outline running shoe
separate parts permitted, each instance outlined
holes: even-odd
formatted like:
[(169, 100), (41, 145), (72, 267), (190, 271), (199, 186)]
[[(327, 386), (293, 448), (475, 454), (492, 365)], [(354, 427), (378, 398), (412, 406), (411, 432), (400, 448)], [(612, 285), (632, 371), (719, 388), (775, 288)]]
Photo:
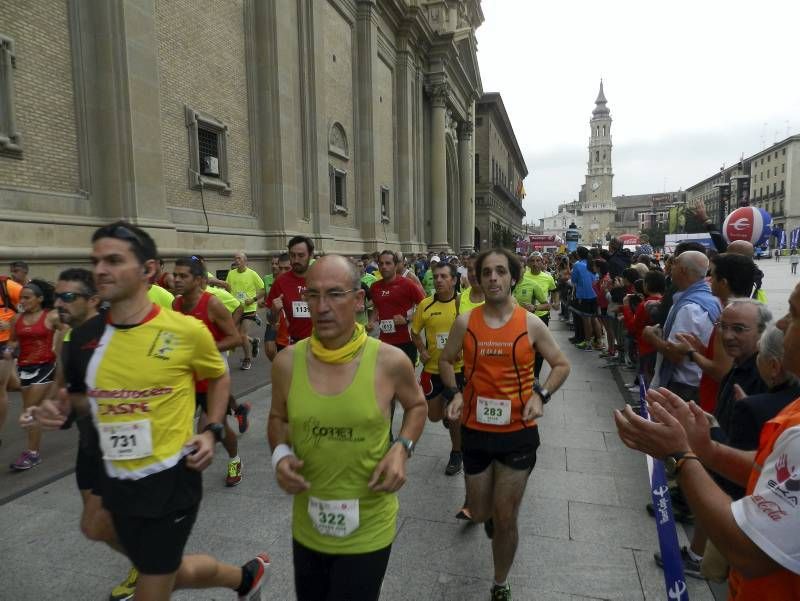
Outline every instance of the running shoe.
[(451, 451), (448, 463), (445, 470), (445, 475), (451, 476), (457, 474), (461, 471), (462, 467), (462, 453), (460, 452)]
[[(682, 546), (680, 552), (684, 574), (699, 579), (705, 579), (701, 572), (701, 561), (699, 561), (692, 559), (686, 546)], [(660, 552), (654, 552), (654, 559), (657, 565), (663, 569), (663, 560)]]
[(260, 339), (258, 338), (252, 338), (251, 341), (252, 355), (254, 359), (258, 356), (260, 348)]
[(585, 340), (581, 342), (574, 345), (578, 350), (587, 351), (592, 351), (592, 347), (590, 343)]
[(616, 352), (614, 351), (610, 351), (606, 350), (606, 351), (600, 353), (599, 357), (604, 359), (613, 360), (616, 356)]
[(133, 598), (138, 577), (138, 572), (135, 567), (131, 567), (129, 572), (125, 580), (113, 588), (109, 596), (109, 601), (129, 601)]
[(456, 519), (463, 520), (471, 522), (472, 520), (471, 511), (470, 513), (469, 509), (465, 506), (460, 509), (460, 511), (455, 515)]
[(490, 518), (483, 524), (486, 535), (489, 539), (493, 539), (494, 529), (493, 520), (494, 519)]
[(238, 405), (235, 411), (235, 415), (238, 425), (238, 429), (240, 434), (244, 434), (249, 427), (249, 421), (248, 417), (251, 410), (251, 404), (248, 402)]
[(10, 464), (10, 468), (15, 471), (24, 471), (35, 467), (41, 463), (40, 453), (28, 450), (24, 450), (14, 463)]
[(262, 553), (242, 566), (242, 586), (246, 587), (245, 593), (239, 592), (238, 601), (257, 601), (261, 599), (260, 591), (262, 587), (270, 578), (270, 558), (266, 553)]
[(510, 585), (507, 584), (504, 586), (493, 585), (491, 592), (491, 596), (490, 601), (512, 601)]
[(240, 369), (243, 370), (250, 370), (252, 366), (252, 361), (249, 359), (243, 359), (241, 363)]
[(592, 350), (599, 351), (604, 351), (606, 350), (605, 346), (601, 343), (597, 342), (593, 342), (595, 343), (592, 343)]
[(238, 485), (242, 479), (242, 464), (240, 458), (236, 458), (229, 461), (227, 470), (227, 474), (225, 483), (227, 487), (232, 487)]
[(259, 328), (262, 324), (262, 321), (260, 317), (259, 317), (257, 313), (254, 317), (254, 321)]

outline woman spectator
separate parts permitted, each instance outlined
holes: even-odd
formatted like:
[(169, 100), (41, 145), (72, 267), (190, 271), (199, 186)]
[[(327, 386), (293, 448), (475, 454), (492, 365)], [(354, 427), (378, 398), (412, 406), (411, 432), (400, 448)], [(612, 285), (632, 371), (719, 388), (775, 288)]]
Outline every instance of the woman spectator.
[(626, 295), (623, 300), (623, 318), (626, 329), (633, 336), (638, 348), (639, 362), (639, 372), (644, 378), (648, 387), (654, 375), (655, 363), (657, 354), (654, 348), (642, 338), (643, 327), (654, 324), (654, 315), (658, 305), (661, 301), (665, 288), (665, 275), (656, 271), (649, 271), (644, 279), (644, 299), (633, 309), (631, 303), (632, 295)]
[[(14, 319), (11, 331), (11, 337), (5, 351), (5, 358), (9, 359), (16, 353), (18, 357), (17, 364), (22, 391), (23, 409), (38, 406), (51, 390), (55, 378), (56, 362), (56, 354), (54, 348), (54, 334), (63, 328), (56, 310), (52, 310), (54, 299), (53, 287), (45, 281), (34, 279), (23, 287), (20, 297), (21, 312)], [(27, 432), (27, 447), (10, 467), (17, 471), (27, 470), (41, 463), (39, 451), (41, 438), (40, 428), (29, 428)]]
[(594, 263), (598, 278), (593, 284), (597, 299), (599, 311), (599, 319), (602, 327), (605, 331), (607, 340), (607, 350), (599, 355), (602, 358), (613, 359), (616, 355), (616, 341), (615, 330), (608, 312), (610, 296), (610, 290), (612, 285), (607, 262), (602, 259), (596, 259)]

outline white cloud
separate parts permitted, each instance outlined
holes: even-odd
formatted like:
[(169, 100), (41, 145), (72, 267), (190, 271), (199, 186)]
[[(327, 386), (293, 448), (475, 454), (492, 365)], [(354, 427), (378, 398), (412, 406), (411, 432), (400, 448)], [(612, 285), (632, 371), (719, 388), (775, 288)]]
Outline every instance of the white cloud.
[(585, 176), (590, 119), (601, 76), (613, 120), (614, 161), (614, 194), (636, 194), (688, 187), (734, 161), (786, 136), (800, 131), (800, 82), (791, 66), (796, 60), (796, 23), (800, 21), (800, 1), (753, 2), (712, 0), (659, 3), (613, 0), (602, 3), (584, 1), (484, 0), (481, 4), (487, 21), (478, 30), (478, 53), (484, 89), (501, 93), (530, 173), (524, 184), (527, 194), (524, 204), (529, 220), (553, 213), (558, 203), (576, 198)]

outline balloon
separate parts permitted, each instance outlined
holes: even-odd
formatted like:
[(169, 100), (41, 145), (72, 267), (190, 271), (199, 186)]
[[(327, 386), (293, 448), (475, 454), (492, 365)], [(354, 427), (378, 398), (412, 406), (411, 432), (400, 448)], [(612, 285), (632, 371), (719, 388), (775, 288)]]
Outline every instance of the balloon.
[(772, 218), (763, 208), (749, 206), (738, 208), (729, 214), (723, 224), (722, 233), (728, 243), (738, 240), (745, 240), (757, 246), (765, 242), (772, 232)]

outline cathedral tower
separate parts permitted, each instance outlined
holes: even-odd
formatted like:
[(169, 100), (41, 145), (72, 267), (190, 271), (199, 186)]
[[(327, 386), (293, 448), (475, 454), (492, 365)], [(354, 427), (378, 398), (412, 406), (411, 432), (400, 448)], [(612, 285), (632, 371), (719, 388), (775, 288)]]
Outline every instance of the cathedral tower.
[(600, 88), (590, 122), (590, 132), (589, 157), (583, 199), (584, 231), (584, 240), (592, 243), (605, 241), (615, 214), (615, 209), (612, 198), (612, 187), (613, 175), (611, 157), (612, 146), (611, 131), (611, 118), (601, 79)]

